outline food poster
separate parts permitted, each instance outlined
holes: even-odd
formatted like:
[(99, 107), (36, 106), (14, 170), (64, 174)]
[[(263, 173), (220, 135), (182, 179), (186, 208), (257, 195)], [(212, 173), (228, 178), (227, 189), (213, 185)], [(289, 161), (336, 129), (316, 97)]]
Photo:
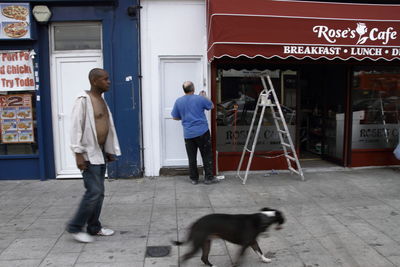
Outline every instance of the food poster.
[(0, 96), (0, 122), (1, 143), (5, 144), (16, 143), (30, 143), (34, 142), (34, 129), (32, 113), (32, 101), (31, 94), (20, 94), (18, 95), (6, 95)]
[(12, 39), (31, 38), (30, 19), (30, 8), (29, 3), (0, 3), (0, 25), (1, 29), (0, 34), (0, 39)]
[(35, 90), (35, 75), (34, 71), (33, 60), (30, 55), (30, 51), (26, 50), (18, 50), (16, 51), (0, 51), (0, 91), (20, 91)]

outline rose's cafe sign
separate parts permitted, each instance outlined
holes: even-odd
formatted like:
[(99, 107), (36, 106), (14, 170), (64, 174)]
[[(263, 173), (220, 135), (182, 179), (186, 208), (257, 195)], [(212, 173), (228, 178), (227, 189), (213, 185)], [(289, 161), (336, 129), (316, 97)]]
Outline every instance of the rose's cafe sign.
[(313, 44), (291, 45), (283, 45), (283, 54), (297, 56), (305, 55), (314, 56), (325, 56), (329, 58), (335, 57), (344, 58), (348, 58), (353, 57), (358, 59), (367, 57), (372, 59), (385, 58), (387, 59), (396, 57), (400, 57), (400, 52), (399, 33), (396, 27), (386, 24), (377, 26), (367, 22), (349, 22), (344, 26), (342, 22), (340, 26), (320, 23), (309, 28), (313, 38)]
[(347, 28), (336, 29), (323, 25), (318, 25), (313, 27), (313, 32), (317, 34), (317, 37), (325, 40), (330, 43), (336, 43), (338, 39), (347, 39), (347, 38), (356, 40), (356, 45), (360, 44), (364, 44), (368, 41), (375, 42), (378, 44), (387, 45), (391, 40), (395, 40), (397, 37), (397, 31), (395, 31), (393, 27), (388, 27), (382, 30), (377, 28), (368, 29), (366, 23), (357, 23), (357, 27), (355, 29)]

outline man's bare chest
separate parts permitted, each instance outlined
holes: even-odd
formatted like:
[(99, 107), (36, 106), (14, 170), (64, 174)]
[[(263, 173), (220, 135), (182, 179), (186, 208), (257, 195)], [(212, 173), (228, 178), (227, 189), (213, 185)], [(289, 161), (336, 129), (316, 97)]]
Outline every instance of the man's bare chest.
[(108, 119), (108, 111), (107, 107), (103, 98), (97, 98), (91, 97), (94, 114), (94, 116), (95, 120)]

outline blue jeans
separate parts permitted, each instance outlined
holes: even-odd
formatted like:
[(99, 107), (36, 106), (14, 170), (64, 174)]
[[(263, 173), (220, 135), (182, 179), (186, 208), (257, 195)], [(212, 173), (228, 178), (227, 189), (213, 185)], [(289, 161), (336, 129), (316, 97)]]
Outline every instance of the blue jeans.
[(101, 224), (99, 220), (100, 215), (104, 198), (104, 190), (105, 192), (104, 183), (106, 167), (106, 164), (98, 165), (93, 165), (88, 162), (88, 168), (82, 172), (84, 184), (86, 191), (81, 201), (78, 209), (75, 215), (72, 220), (68, 223), (67, 228), (67, 232), (74, 233), (81, 232), (84, 226), (87, 224), (87, 232), (93, 235), (97, 234), (101, 229)]

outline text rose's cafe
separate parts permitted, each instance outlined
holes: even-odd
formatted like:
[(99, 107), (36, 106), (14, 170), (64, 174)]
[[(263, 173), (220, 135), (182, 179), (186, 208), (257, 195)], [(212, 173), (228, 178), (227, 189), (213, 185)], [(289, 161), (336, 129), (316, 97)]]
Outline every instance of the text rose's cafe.
[[(260, 73), (268, 73), (278, 96), (303, 167), (316, 166), (368, 166), (399, 165), (398, 161), (393, 157), (392, 151), (399, 141), (400, 105), (400, 5), (380, 5), (292, 1), (236, 0), (207, 0), (207, 53), (211, 68), (211, 81), (213, 100), (216, 105), (212, 122), (214, 149), (218, 154), (218, 170), (236, 170), (255, 110), (257, 98), (263, 87), (259, 77)], [(251, 169), (286, 169), (279, 138), (271, 114), (267, 113), (262, 119), (259, 138), (256, 148), (256, 154)]]

